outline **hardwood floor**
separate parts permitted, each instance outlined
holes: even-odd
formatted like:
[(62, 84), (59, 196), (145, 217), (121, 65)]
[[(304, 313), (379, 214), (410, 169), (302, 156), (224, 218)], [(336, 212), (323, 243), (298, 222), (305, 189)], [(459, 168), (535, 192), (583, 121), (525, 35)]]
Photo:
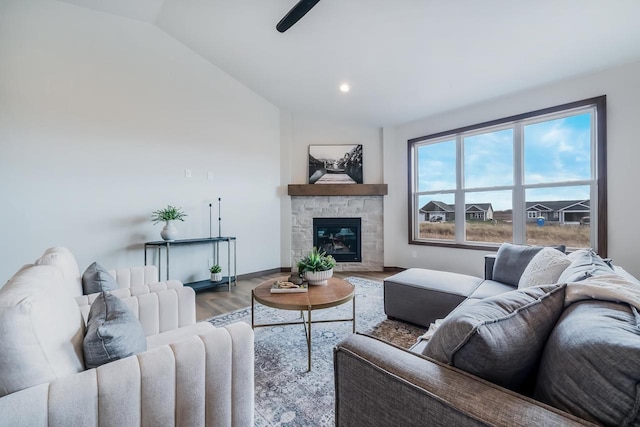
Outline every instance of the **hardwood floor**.
[[(246, 307), (250, 306), (251, 302), (251, 291), (265, 280), (273, 279), (290, 275), (284, 271), (259, 275), (248, 278), (239, 278), (236, 286), (232, 286), (231, 291), (227, 291), (227, 286), (221, 286), (208, 290), (200, 291), (196, 296), (196, 316), (198, 321)], [(392, 272), (355, 272), (334, 272), (335, 277), (344, 278), (356, 276), (372, 280), (381, 281), (396, 273)]]

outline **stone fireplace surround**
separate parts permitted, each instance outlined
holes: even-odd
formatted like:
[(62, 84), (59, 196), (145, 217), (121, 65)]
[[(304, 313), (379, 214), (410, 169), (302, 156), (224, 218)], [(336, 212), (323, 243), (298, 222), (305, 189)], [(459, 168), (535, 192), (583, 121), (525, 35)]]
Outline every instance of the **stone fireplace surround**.
[(291, 196), (291, 214), (292, 238), (291, 245), (293, 264), (294, 269), (298, 260), (313, 249), (313, 217), (358, 217), (362, 219), (361, 235), (362, 239), (362, 262), (354, 263), (338, 263), (335, 268), (336, 271), (383, 271), (383, 196), (363, 196), (356, 195), (352, 196)]

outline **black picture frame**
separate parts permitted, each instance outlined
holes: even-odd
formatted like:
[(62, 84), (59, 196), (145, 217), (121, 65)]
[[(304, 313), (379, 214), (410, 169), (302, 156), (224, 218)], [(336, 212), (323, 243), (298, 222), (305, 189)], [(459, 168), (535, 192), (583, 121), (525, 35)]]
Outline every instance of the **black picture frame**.
[(309, 145), (308, 166), (308, 170), (309, 184), (363, 184), (363, 148), (362, 144), (344, 144), (340, 145)]

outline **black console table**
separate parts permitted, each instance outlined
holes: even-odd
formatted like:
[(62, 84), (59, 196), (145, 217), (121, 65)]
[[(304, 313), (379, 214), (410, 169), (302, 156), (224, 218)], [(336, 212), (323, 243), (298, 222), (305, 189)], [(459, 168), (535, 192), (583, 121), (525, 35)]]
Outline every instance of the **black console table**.
[[(162, 258), (161, 253), (163, 247), (166, 251), (166, 280), (169, 280), (170, 268), (170, 254), (172, 246), (180, 246), (198, 244), (212, 244), (212, 249), (214, 264), (219, 264), (220, 247), (220, 243), (227, 244), (227, 268), (228, 276), (224, 276), (220, 282), (212, 282), (208, 280), (186, 283), (184, 284), (193, 288), (197, 291), (226, 283), (230, 292), (232, 280), (237, 285), (236, 244), (236, 237), (210, 237), (208, 238), (203, 238), (185, 239), (169, 241), (160, 241), (146, 242), (144, 246), (144, 264), (147, 265), (147, 252), (149, 248), (158, 250), (158, 280), (160, 280)], [(233, 275), (231, 268), (231, 247), (233, 243)]]

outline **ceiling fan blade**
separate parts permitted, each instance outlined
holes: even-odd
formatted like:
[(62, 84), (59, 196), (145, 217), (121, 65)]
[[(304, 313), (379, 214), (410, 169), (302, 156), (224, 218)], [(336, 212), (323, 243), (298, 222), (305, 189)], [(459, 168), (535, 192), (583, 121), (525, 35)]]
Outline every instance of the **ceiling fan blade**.
[(300, 0), (281, 20), (276, 26), (276, 28), (279, 32), (283, 33), (292, 26), (306, 14), (310, 10), (320, 1), (318, 0)]

